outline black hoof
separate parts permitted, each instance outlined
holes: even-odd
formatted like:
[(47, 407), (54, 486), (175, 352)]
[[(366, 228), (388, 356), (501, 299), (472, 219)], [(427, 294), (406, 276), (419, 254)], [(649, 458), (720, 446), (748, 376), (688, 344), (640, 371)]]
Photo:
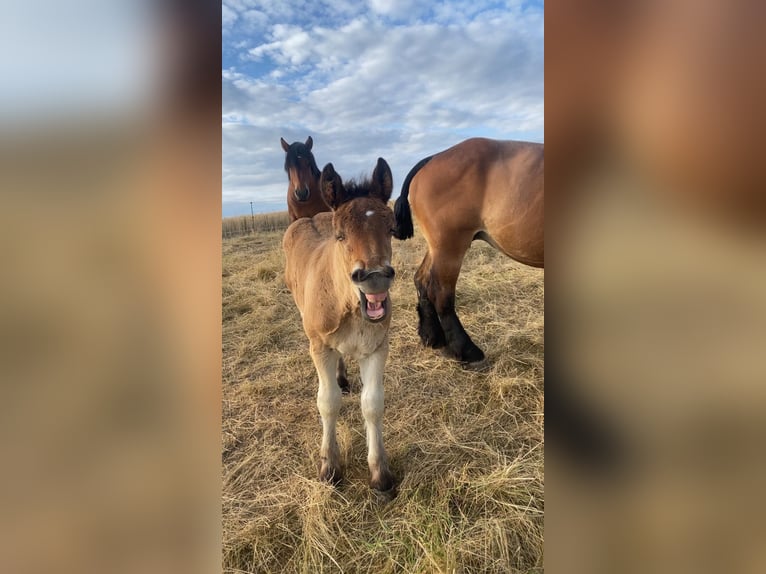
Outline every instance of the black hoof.
[(464, 366), (473, 370), (480, 370), (470, 366), (472, 365), (479, 367), (486, 363), (487, 363), (485, 356), (482, 350), (472, 343), (470, 342), (458, 350), (448, 347), (442, 350), (442, 354), (447, 357), (458, 361)]
[(351, 393), (351, 389), (350, 383), (346, 377), (339, 377), (337, 381), (343, 395), (347, 395)]
[(485, 356), (482, 350), (472, 343), (467, 344), (469, 345), (464, 346), (459, 355), (459, 360), (463, 363), (470, 364), (485, 362)]
[(461, 365), (464, 369), (477, 372), (482, 372), (488, 370), (491, 366), (490, 361), (485, 358), (479, 361), (471, 362), (462, 362)]

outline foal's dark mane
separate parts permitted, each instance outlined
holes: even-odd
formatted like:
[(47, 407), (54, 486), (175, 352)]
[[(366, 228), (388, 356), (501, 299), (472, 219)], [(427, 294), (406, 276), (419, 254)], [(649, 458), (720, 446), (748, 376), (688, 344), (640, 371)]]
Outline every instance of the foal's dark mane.
[(349, 201), (353, 199), (364, 197), (369, 197), (370, 193), (370, 189), (372, 185), (372, 180), (368, 177), (363, 177), (359, 179), (352, 179), (343, 182), (343, 186), (345, 193), (346, 201)]
[(291, 167), (297, 167), (298, 163), (298, 155), (308, 158), (310, 163), (310, 167), (313, 175), (318, 179), (321, 174), (312, 152), (306, 148), (304, 144), (297, 142), (289, 146), (289, 149), (286, 153), (284, 169), (287, 173)]

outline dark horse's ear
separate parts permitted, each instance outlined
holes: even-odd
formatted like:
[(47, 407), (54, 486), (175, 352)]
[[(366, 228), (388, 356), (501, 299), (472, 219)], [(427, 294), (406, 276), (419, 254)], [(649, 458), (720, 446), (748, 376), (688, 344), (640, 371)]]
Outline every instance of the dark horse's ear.
[(287, 152), (289, 151), (289, 144), (282, 138), (280, 138), (281, 145), (284, 151)]
[(311, 136), (308, 136), (307, 141), (306, 139), (305, 145), (309, 151), (312, 149), (313, 144), (313, 140)]
[(323, 168), (320, 179), (320, 189), (325, 203), (334, 210), (338, 208), (345, 200), (346, 193), (340, 176), (335, 171), (332, 163), (329, 163)]
[(373, 172), (370, 192), (370, 196), (379, 199), (385, 203), (387, 203), (391, 196), (393, 184), (392, 179), (392, 173), (390, 168), (386, 161), (382, 158), (378, 158), (377, 164)]

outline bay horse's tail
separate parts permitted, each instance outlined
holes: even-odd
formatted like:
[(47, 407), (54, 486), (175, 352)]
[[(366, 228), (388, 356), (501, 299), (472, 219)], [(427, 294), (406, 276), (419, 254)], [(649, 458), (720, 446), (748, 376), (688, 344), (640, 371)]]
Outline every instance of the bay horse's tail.
[(429, 156), (418, 162), (410, 171), (403, 182), (401, 192), (394, 205), (394, 211), (396, 223), (396, 227), (394, 235), (397, 239), (404, 240), (413, 237), (414, 231), (413, 220), (408, 198), (410, 183), (419, 170), (431, 160), (433, 156)]

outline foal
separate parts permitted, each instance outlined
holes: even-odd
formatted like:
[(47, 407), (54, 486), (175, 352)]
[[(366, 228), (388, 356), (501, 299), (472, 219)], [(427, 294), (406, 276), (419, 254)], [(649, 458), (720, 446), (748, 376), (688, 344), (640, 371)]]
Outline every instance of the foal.
[(391, 265), (391, 239), (395, 224), (393, 213), (387, 204), (392, 191), (392, 174), (387, 162), (380, 157), (369, 181), (343, 183), (331, 164), (325, 165), (320, 178), (321, 193), (333, 212), (294, 221), (285, 233), (283, 247), (286, 254), (285, 280), (301, 313), (304, 330), (310, 342), (310, 353), (319, 377), (317, 403), (323, 426), (319, 478), (335, 484), (341, 480), (340, 455), (336, 437), (336, 423), (341, 405), (341, 393), (336, 378), (336, 367), (343, 354), (358, 359), (362, 378), (361, 408), (365, 420), (371, 488), (382, 491), (389, 491), (394, 485), (382, 439), (382, 420), (384, 404), (383, 372), (388, 353), (389, 328), (391, 319), (391, 305), (388, 292), (395, 273)]

